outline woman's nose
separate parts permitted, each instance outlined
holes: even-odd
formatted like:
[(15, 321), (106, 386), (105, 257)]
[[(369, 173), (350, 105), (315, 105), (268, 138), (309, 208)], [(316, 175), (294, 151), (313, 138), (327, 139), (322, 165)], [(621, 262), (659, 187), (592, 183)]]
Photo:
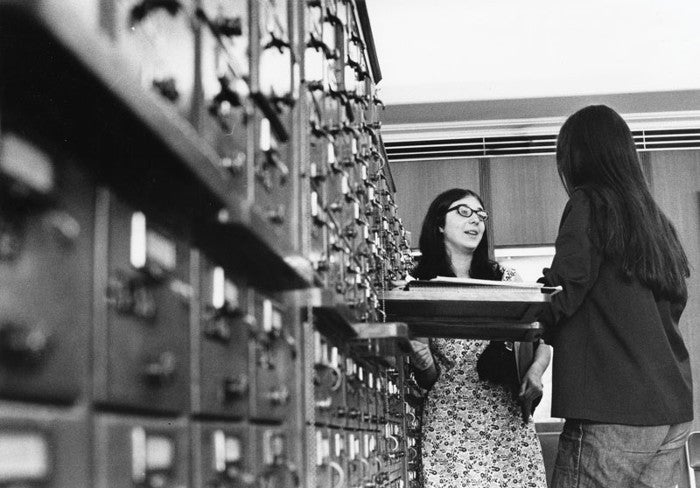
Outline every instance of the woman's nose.
[(480, 220), (476, 213), (473, 213), (472, 215), (467, 218), (467, 221), (470, 223), (477, 224), (481, 221)]

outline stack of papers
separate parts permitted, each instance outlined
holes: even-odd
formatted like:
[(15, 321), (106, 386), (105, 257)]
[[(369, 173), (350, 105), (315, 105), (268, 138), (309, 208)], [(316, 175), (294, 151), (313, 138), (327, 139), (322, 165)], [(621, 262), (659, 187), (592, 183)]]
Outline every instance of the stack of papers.
[(562, 287), (545, 287), (542, 283), (532, 282), (501, 281), (439, 276), (430, 280), (415, 280), (407, 282), (406, 289), (409, 290), (419, 288), (450, 288), (454, 287), (458, 288), (465, 287), (471, 288), (484, 287), (505, 288), (510, 289), (514, 288), (530, 290), (538, 290), (543, 293), (554, 294), (562, 290)]

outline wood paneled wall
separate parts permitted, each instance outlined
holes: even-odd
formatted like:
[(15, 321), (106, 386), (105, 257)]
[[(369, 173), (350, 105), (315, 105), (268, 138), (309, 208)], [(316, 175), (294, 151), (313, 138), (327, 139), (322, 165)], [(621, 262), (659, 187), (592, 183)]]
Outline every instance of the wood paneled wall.
[(555, 241), (562, 212), (568, 198), (558, 175), (554, 155), (491, 158), (488, 165), (490, 172), (492, 194), (490, 198), (492, 207), (494, 235), (494, 244), (498, 246), (551, 244)]
[(420, 161), (405, 163), (393, 163), (391, 167), (397, 190), (396, 199), (399, 215), (402, 219), (405, 227), (411, 234), (411, 248), (417, 248), (420, 231), (425, 214), (431, 202), (439, 193), (452, 188), (465, 188), (480, 193), (479, 164), (478, 159), (464, 159), (462, 160), (427, 161)]
[[(557, 172), (554, 156), (524, 156), (513, 157), (435, 161), (421, 161), (392, 164), (392, 171), (397, 187), (396, 197), (400, 215), (412, 236), (411, 246), (417, 248), (421, 225), (426, 211), (433, 198), (442, 191), (456, 187), (471, 189), (482, 195), (492, 216), (493, 235), (491, 239), (496, 246), (553, 244), (558, 228), (559, 220), (567, 198)], [(481, 182), (485, 179), (490, 182), (490, 194), (482, 193)], [(480, 175), (480, 165), (489, 175)]]
[(700, 151), (649, 152), (651, 175), (651, 183), (654, 195), (659, 205), (675, 226), (691, 264), (691, 276), (689, 282), (689, 300), (681, 320), (681, 330), (690, 354), (693, 371), (694, 393), (694, 430), (700, 430)]

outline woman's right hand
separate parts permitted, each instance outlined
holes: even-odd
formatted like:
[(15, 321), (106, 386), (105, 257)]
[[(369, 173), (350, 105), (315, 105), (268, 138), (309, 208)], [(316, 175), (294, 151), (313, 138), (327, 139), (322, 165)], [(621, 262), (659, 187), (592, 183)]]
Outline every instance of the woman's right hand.
[(410, 356), (415, 369), (419, 371), (424, 371), (434, 366), (434, 360), (429, 347), (428, 339), (412, 339), (410, 341), (412, 352)]

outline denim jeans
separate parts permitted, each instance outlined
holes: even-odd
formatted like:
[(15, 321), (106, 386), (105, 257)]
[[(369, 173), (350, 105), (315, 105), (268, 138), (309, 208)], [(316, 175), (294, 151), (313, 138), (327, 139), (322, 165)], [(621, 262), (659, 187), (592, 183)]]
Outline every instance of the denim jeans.
[(553, 474), (552, 488), (672, 488), (679, 484), (684, 465), (684, 444), (691, 427), (691, 423), (661, 426), (634, 426), (614, 424), (606, 424), (575, 420), (567, 420), (559, 439), (558, 451)]

